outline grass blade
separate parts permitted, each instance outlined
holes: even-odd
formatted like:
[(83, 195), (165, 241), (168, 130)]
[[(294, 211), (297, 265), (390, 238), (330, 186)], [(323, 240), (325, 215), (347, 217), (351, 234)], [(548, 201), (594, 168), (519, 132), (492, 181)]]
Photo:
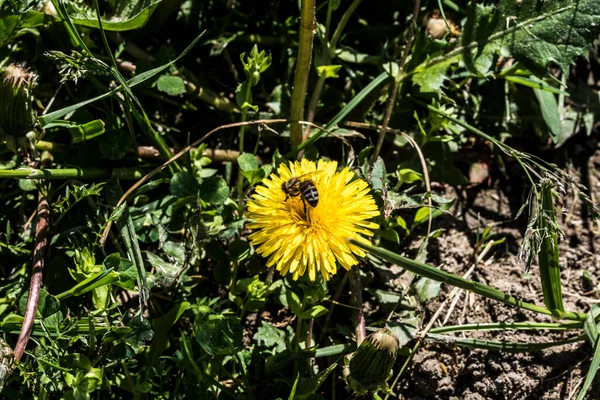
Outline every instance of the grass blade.
[(473, 348), (477, 348), (504, 352), (513, 353), (517, 353), (539, 351), (556, 346), (579, 342), (585, 340), (585, 335), (576, 336), (568, 339), (543, 343), (502, 342), (478, 339), (461, 338), (447, 335), (441, 335), (429, 333), (425, 338), (430, 341)]
[(556, 218), (553, 201), (553, 183), (547, 179), (540, 182), (541, 200), (541, 205), (537, 217), (538, 221), (538, 229), (542, 236), (540, 248), (538, 254), (538, 258), (541, 282), (544, 298), (545, 305), (556, 317), (560, 318), (561, 314), (564, 310), (560, 272), (557, 232), (561, 231)]
[[(110, 91), (98, 96), (47, 114), (38, 118), (38, 120), (42, 127), (86, 105), (109, 97), (125, 89), (122, 84), (116, 88)], [(129, 88), (136, 86), (155, 76), (168, 68), (185, 56), (197, 43), (204, 34), (203, 32), (195, 38), (182, 52), (180, 55), (173, 60), (161, 66), (144, 72), (126, 81)]]
[[(547, 315), (554, 315), (549, 309), (530, 303), (524, 302), (497, 289), (488, 286), (439, 269), (434, 267), (399, 255), (383, 248), (373, 246), (364, 241), (357, 241), (350, 238), (350, 243), (363, 249), (389, 262), (393, 263), (402, 267), (409, 271), (421, 276), (455, 286), (505, 304), (518, 307), (527, 310)], [(588, 315), (581, 313), (564, 311), (561, 315), (562, 318), (571, 320), (584, 321)]]

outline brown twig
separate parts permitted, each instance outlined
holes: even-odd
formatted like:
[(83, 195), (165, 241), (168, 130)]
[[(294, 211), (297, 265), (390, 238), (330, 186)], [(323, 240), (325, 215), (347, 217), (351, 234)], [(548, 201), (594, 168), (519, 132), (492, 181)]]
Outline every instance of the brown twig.
[(35, 316), (37, 311), (39, 297), (41, 289), (44, 264), (48, 246), (48, 234), (50, 222), (50, 207), (47, 198), (47, 194), (44, 187), (40, 187), (39, 191), (38, 214), (38, 220), (36, 230), (36, 234), (35, 247), (33, 255), (33, 267), (30, 282), (29, 294), (22, 326), (21, 330), (14, 352), (14, 358), (15, 362), (19, 362), (24, 352), (34, 325)]
[(395, 103), (399, 87), (401, 83), (401, 77), (403, 73), (407, 58), (410, 52), (411, 45), (414, 38), (414, 31), (417, 24), (417, 20), (420, 7), (420, 0), (415, 0), (415, 3), (413, 11), (413, 19), (409, 29), (406, 43), (399, 65), (398, 73), (395, 79), (387, 105), (382, 125), (374, 151), (370, 161), (372, 165), (377, 159), (381, 150), (387, 129)]

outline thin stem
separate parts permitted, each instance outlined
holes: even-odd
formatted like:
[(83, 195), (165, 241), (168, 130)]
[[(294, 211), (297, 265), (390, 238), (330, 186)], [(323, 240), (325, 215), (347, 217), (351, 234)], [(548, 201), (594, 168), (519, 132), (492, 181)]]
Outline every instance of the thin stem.
[(23, 354), (26, 347), (33, 328), (41, 289), (43, 272), (48, 245), (48, 234), (50, 223), (50, 207), (47, 198), (47, 187), (39, 187), (38, 220), (36, 228), (36, 234), (35, 247), (33, 257), (33, 267), (30, 282), (29, 294), (25, 311), (23, 322), (17, 343), (14, 352), (14, 358), (15, 362), (19, 362)]
[(305, 101), (311, 64), (314, 31), (316, 25), (315, 12), (316, 0), (302, 0), (302, 7), (301, 11), (299, 44), (298, 57), (296, 65), (292, 95), (291, 100), (291, 110), (290, 114), (292, 122), (290, 128), (290, 136), (292, 149), (298, 146), (302, 143), (302, 128), (297, 121), (303, 120)]
[[(352, 15), (362, 0), (354, 0), (345, 12), (340, 20), (330, 42), (329, 39), (330, 26), (334, 0), (329, 0), (328, 7), (327, 18), (325, 26), (325, 32), (323, 42), (323, 46), (320, 65), (326, 65), (330, 64), (335, 55), (337, 44), (346, 25)], [(319, 100), (321, 96), (326, 77), (319, 76), (312, 93), (307, 116), (307, 121), (314, 122)], [(304, 133), (303, 141), (307, 140), (310, 132), (310, 126), (306, 126)]]
[(17, 179), (44, 179), (48, 180), (57, 179), (107, 179), (112, 176), (116, 176), (120, 179), (139, 179), (143, 176), (143, 172), (135, 168), (116, 168), (112, 170), (108, 169), (94, 168), (88, 168), (43, 169), (24, 168), (15, 170), (0, 170), (0, 179), (14, 178)]
[(353, 267), (349, 272), (350, 276), (350, 285), (353, 296), (355, 306), (357, 307), (356, 314), (355, 327), (356, 341), (358, 347), (366, 337), (366, 326), (365, 322), (363, 309), (362, 288), (360, 280), (360, 274), (357, 267)]
[[(240, 212), (240, 214), (243, 214), (243, 188), (244, 178), (242, 174), (241, 167), (238, 171), (237, 188), (238, 203)], [(244, 150), (244, 146), (245, 132), (247, 125), (243, 125), (240, 127), (239, 144), (239, 155), (243, 154)], [(250, 80), (247, 80), (244, 95), (244, 101), (246, 104), (249, 100), (251, 92), (251, 84)], [(247, 107), (242, 110), (241, 122), (246, 122), (247, 114)]]
[(420, 6), (420, 0), (415, 0), (412, 23), (410, 24), (409, 31), (406, 43), (399, 65), (398, 74), (396, 75), (392, 90), (388, 99), (386, 110), (382, 124), (382, 128), (379, 133), (378, 139), (372, 156), (370, 161), (372, 165), (377, 159), (381, 150), (387, 129), (395, 103), (401, 80), (408, 55), (409, 55), (414, 37), (415, 25), (416, 27)]

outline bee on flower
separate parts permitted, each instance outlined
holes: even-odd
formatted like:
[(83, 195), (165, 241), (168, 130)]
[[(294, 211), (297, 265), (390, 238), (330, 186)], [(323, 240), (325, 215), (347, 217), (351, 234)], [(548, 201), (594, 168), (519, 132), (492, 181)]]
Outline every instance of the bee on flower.
[(373, 236), (373, 231), (380, 227), (369, 219), (380, 215), (367, 183), (361, 179), (355, 179), (355, 174), (346, 167), (337, 173), (337, 162), (320, 160), (317, 163), (304, 159), (299, 162), (294, 162), (289, 165), (281, 164), (276, 173), (272, 174), (256, 187), (256, 192), (248, 203), (248, 217), (254, 221), (247, 226), (255, 231), (249, 237), (252, 244), (258, 246), (257, 253), (269, 258), (266, 266), (276, 265), (276, 269), (283, 275), (290, 273), (295, 280), (307, 273), (310, 280), (315, 280), (318, 272), (326, 281), (337, 272), (337, 262), (348, 271), (359, 262), (356, 256), (363, 257), (367, 254), (358, 247), (348, 243), (348, 239), (365, 240), (365, 236)]

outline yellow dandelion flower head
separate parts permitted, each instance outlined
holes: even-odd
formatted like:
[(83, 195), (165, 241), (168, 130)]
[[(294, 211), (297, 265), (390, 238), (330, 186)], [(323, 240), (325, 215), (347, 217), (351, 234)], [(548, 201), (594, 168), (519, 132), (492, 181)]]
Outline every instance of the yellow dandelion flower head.
[[(320, 160), (317, 163), (305, 159), (287, 165), (281, 164), (277, 171), (262, 181), (262, 185), (256, 186), (256, 192), (248, 203), (248, 217), (254, 221), (247, 226), (255, 231), (249, 237), (253, 245), (258, 246), (257, 253), (269, 258), (266, 266), (276, 265), (277, 270), (283, 275), (291, 273), (294, 281), (308, 272), (309, 278), (314, 281), (319, 271), (325, 280), (337, 272), (336, 261), (347, 270), (358, 263), (357, 256), (364, 257), (365, 253), (362, 249), (348, 243), (347, 239), (365, 240), (363, 236), (372, 236), (379, 225), (368, 220), (380, 214), (366, 182), (361, 179), (353, 179), (356, 175), (347, 168), (336, 173), (337, 162)], [(294, 191), (293, 196), (287, 196), (281, 186), (294, 177), (303, 182), (310, 179), (314, 184), (318, 194), (318, 203), (314, 208), (305, 201), (302, 194)]]

